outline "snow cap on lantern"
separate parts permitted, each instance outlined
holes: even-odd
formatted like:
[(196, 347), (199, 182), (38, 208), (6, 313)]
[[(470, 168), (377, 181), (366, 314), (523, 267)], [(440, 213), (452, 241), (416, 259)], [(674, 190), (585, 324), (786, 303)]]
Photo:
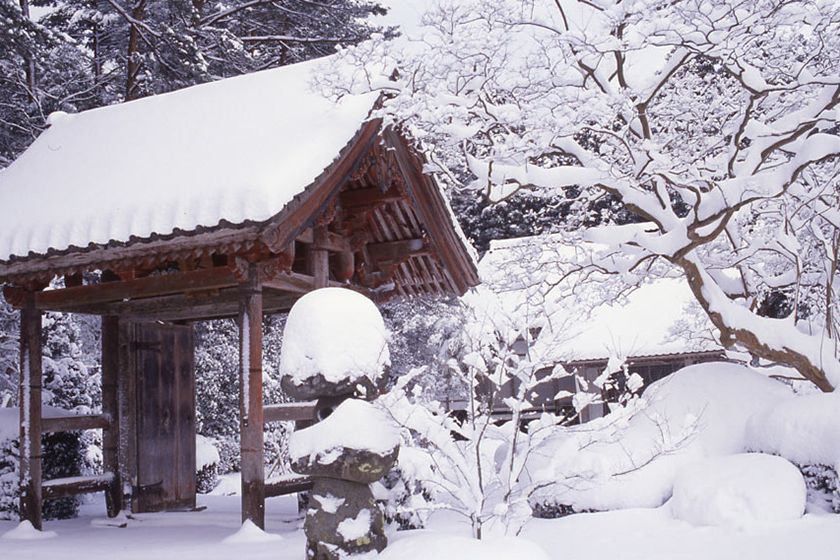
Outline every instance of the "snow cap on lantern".
[(352, 393), (360, 386), (365, 395), (374, 396), (384, 384), (390, 359), (387, 343), (387, 332), (381, 315), (371, 300), (356, 292), (342, 288), (324, 288), (307, 293), (295, 303), (291, 310), (285, 327), (280, 362), (280, 371), (283, 376), (282, 385), (285, 392), (294, 398), (303, 400), (324, 397), (342, 396)]
[(289, 441), (289, 450), (293, 470), (300, 474), (346, 480), (363, 484), (370, 484), (385, 476), (396, 462), (400, 441), (399, 430), (382, 410), (367, 402), (355, 399), (349, 399), (342, 402), (329, 417), (311, 426), (293, 433)]

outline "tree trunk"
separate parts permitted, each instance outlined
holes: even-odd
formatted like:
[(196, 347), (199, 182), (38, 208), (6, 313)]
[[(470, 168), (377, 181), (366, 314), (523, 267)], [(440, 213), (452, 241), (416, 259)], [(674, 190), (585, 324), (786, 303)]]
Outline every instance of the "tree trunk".
[[(24, 68), (25, 80), (31, 102), (35, 100), (35, 89), (36, 83), (35, 78), (36, 74), (34, 61), (31, 55), (24, 55)], [(31, 19), (29, 0), (20, 0), (19, 3), (23, 16), (28, 19)]]
[[(141, 55), (139, 47), (140, 37), (140, 30), (136, 24), (130, 22), (127, 58), (127, 74), (125, 100), (128, 101), (142, 97), (142, 92), (139, 81), (139, 76), (142, 69), (142, 64)], [(142, 22), (145, 17), (146, 0), (137, 0), (132, 8), (131, 15), (132, 19), (137, 22)]]
[[(719, 287), (708, 285), (713, 283), (699, 265), (688, 256), (676, 259), (675, 263), (682, 268), (695, 298), (704, 310), (713, 324), (720, 332), (720, 342), (726, 348), (732, 348), (736, 343), (757, 357), (795, 369), (805, 378), (813, 383), (823, 392), (831, 392), (835, 389), (826, 374), (827, 365), (815, 362), (812, 356), (794, 348), (793, 340), (785, 340), (791, 344), (772, 344), (757, 333), (752, 325), (731, 321), (710, 295), (711, 291)], [(781, 321), (756, 316), (758, 321)], [(790, 332), (790, 337), (794, 338), (799, 332)], [(738, 304), (727, 299), (734, 307)]]

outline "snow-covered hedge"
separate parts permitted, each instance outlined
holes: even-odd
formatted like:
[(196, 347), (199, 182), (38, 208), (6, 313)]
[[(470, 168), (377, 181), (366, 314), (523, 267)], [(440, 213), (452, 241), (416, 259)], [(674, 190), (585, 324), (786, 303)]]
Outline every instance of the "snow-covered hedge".
[(533, 495), (530, 503), (536, 514), (547, 517), (583, 511), (660, 506), (672, 496), (675, 479), (681, 469), (705, 459), (747, 452), (760, 452), (781, 456), (801, 468), (810, 492), (809, 501), (813, 503), (817, 493), (822, 492), (830, 507), (837, 509), (840, 502), (836, 472), (840, 461), (840, 396), (833, 394), (796, 395), (787, 386), (748, 367), (726, 363), (711, 363), (687, 367), (652, 385), (630, 409), (622, 409), (577, 428), (559, 431), (532, 457), (532, 470), (551, 469), (558, 483)]
[(773, 407), (769, 407), (752, 417), (747, 425), (747, 440), (751, 450), (778, 455), (786, 458), (799, 466), (807, 483), (810, 502), (840, 514), (840, 481), (837, 476), (840, 471), (840, 393), (814, 393), (789, 398)]

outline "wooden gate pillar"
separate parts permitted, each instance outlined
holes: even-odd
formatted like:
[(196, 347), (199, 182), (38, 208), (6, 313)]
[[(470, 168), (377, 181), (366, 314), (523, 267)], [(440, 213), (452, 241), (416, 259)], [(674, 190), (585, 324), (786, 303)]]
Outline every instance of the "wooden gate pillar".
[(314, 278), (314, 289), (327, 287), (329, 284), (329, 252), (324, 246), (328, 238), (328, 233), (327, 226), (323, 225), (317, 225), (314, 229), (313, 242), (309, 253), (311, 273)]
[(42, 344), (41, 340), (42, 328), (42, 313), (34, 307), (34, 293), (28, 293), (20, 316), (20, 396), (19, 400), (20, 420), (20, 520), (28, 520), (38, 530), (42, 529), (42, 448), (41, 443), (42, 421)]
[(118, 391), (119, 387), (120, 357), (120, 340), (119, 319), (114, 316), (104, 316), (102, 320), (101, 358), (102, 368), (102, 412), (109, 420), (108, 427), (103, 430), (103, 472), (112, 474), (112, 478), (105, 493), (107, 513), (108, 517), (116, 517), (124, 506), (119, 458), (120, 446), (120, 432), (122, 425), (122, 420), (120, 415)]
[(260, 528), (264, 528), (265, 498), (264, 469), (264, 426), (262, 384), (262, 322), (263, 310), (262, 289), (257, 266), (250, 263), (247, 281), (239, 287), (241, 291), (239, 320), (240, 340), (240, 438), (241, 464), (241, 509), (242, 521), (250, 520)]

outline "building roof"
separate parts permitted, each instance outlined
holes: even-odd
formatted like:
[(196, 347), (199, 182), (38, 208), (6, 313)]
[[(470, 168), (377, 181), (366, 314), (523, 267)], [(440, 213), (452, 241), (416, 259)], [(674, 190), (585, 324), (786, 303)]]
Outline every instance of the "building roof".
[[(50, 126), (13, 165), (0, 173), (0, 197), (9, 202), (0, 209), (0, 280), (26, 290), (39, 290), (57, 276), (72, 276), (75, 290), (84, 272), (101, 270), (124, 281), (153, 282), (145, 277), (175, 272), (214, 276), (227, 289), (239, 261), (272, 263), (285, 282), (295, 281), (295, 291), (313, 286), (310, 252), (327, 251), (328, 282), (355, 286), (382, 300), (393, 295), (460, 294), (478, 282), (474, 252), (464, 237), (436, 180), (423, 172), (425, 161), (404, 136), (370, 115), (378, 100), (376, 94), (347, 95), (335, 103), (312, 89), (313, 78), (331, 59), (323, 59), (196, 86), (162, 95), (70, 115), (53, 114)], [(69, 306), (68, 295), (58, 309), (56, 298), (41, 294), (35, 304), (44, 309), (102, 313), (124, 312), (109, 300), (106, 308)], [(208, 285), (169, 281), (191, 293)], [(279, 309), (289, 304), (285, 295), (276, 302)], [(181, 301), (178, 313), (189, 306)]]
[[(606, 360), (615, 357), (626, 359), (723, 350), (711, 337), (712, 325), (696, 303), (684, 277), (663, 277), (645, 281), (632, 290), (617, 277), (592, 272), (588, 274), (574, 273), (564, 278), (575, 263), (587, 263), (592, 254), (605, 250), (604, 246), (592, 243), (571, 243), (562, 233), (546, 236), (493, 241), (479, 265), (479, 272), (483, 282), (501, 294), (508, 302), (507, 307), (521, 306), (523, 301), (531, 300), (530, 307), (539, 306), (555, 316), (550, 321), (553, 327), (562, 330), (553, 352), (558, 361), (571, 362)], [(548, 299), (544, 294), (547, 285), (555, 286)]]
[(0, 261), (97, 244), (121, 242), (227, 224), (264, 221), (277, 214), (327, 168), (368, 120), (376, 95), (346, 96), (337, 104), (311, 90), (310, 83), (319, 60), (231, 78), (130, 102), (72, 114), (52, 114), (49, 128), (13, 163), (0, 174)]

